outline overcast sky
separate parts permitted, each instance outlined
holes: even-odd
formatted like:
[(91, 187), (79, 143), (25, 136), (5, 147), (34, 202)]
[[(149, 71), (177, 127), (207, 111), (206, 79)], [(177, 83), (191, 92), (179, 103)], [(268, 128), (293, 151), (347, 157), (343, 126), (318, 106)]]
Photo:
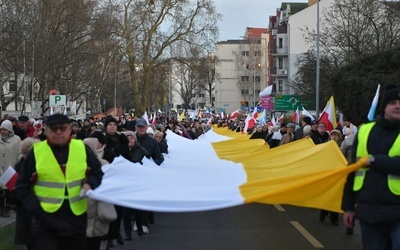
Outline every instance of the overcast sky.
[[(276, 15), (276, 9), (280, 7), (283, 1), (275, 0), (215, 0), (217, 10), (222, 16), (222, 22), (219, 22), (220, 35), (218, 40), (222, 41), (230, 39), (241, 39), (240, 36), (243, 36), (246, 28), (247, 27), (267, 28), (269, 15), (270, 16)], [(298, 0), (294, 2), (308, 2), (308, 0)]]

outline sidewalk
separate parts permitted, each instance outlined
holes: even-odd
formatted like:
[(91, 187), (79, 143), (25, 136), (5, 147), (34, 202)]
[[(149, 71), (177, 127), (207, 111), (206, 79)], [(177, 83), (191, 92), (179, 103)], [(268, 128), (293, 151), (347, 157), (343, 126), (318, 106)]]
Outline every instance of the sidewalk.
[(3, 218), (5, 217), (0, 217), (0, 227), (2, 227), (15, 222), (16, 215), (15, 211), (11, 210), (10, 217)]

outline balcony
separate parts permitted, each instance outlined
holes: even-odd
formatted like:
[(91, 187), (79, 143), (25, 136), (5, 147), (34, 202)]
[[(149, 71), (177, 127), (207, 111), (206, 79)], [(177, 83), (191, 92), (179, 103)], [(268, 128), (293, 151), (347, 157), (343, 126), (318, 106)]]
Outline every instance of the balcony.
[(272, 56), (284, 55), (288, 55), (288, 46), (270, 46), (270, 52)]
[(276, 76), (288, 76), (288, 68), (286, 67), (274, 67), (272, 68), (271, 69), (271, 75)]

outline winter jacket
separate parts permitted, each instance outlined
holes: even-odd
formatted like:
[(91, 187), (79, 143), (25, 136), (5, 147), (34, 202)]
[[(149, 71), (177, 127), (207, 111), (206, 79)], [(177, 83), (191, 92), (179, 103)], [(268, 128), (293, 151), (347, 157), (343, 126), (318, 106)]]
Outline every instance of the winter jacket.
[(18, 161), (18, 157), (20, 153), (21, 148), (20, 143), (21, 145), (21, 139), (17, 136), (15, 135), (10, 138), (4, 142), (1, 138), (0, 141), (0, 175), (5, 171), (7, 170), (9, 166), (14, 166), (16, 165)]
[(313, 141), (315, 145), (319, 144), (324, 143), (330, 140), (330, 136), (328, 132), (323, 133), (325, 134), (321, 134), (318, 132), (316, 133), (311, 133), (310, 137)]
[(150, 158), (151, 157), (157, 165), (160, 165), (164, 160), (164, 158), (161, 152), (158, 142), (153, 138), (152, 138), (147, 134), (146, 134), (142, 136), (138, 134), (137, 135), (137, 140), (143, 148), (145, 148), (148, 153), (149, 154), (145, 156), (148, 158)]
[(108, 162), (112, 163), (115, 157), (119, 156), (123, 156), (125, 159), (130, 160), (131, 155), (129, 151), (129, 141), (125, 134), (117, 132), (113, 135), (107, 134), (108, 133), (105, 134), (106, 138), (106, 145), (104, 154), (103, 159), (107, 160)]
[(266, 132), (265, 131), (257, 132), (257, 131), (255, 132), (251, 135), (249, 139), (265, 139), (266, 135)]
[(148, 153), (146, 149), (142, 147), (141, 146), (137, 141), (136, 144), (132, 147), (130, 147), (131, 159), (131, 161), (135, 163), (139, 163), (142, 164), (142, 160), (146, 155), (147, 157)]
[[(375, 125), (370, 132), (367, 143), (367, 148), (368, 154), (374, 156), (374, 161), (366, 172), (363, 187), (358, 191), (353, 191), (354, 173), (352, 173), (348, 176), (344, 191), (342, 202), (342, 209), (345, 211), (355, 211), (357, 218), (368, 223), (373, 223), (392, 222), (400, 219), (400, 196), (393, 194), (388, 187), (388, 174), (400, 176), (400, 151), (397, 157), (389, 157), (388, 153), (394, 142), (400, 132), (400, 122), (391, 122), (383, 118), (379, 117)], [(358, 136), (354, 139), (353, 150), (353, 156), (355, 159), (358, 142)]]

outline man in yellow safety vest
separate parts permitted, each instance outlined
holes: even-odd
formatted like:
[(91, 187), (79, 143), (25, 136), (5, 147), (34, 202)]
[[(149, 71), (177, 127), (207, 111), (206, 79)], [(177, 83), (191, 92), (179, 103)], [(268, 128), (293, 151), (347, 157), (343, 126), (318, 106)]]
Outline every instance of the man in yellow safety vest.
[(362, 125), (357, 133), (353, 146), (354, 157), (368, 157), (366, 166), (349, 175), (344, 190), (342, 205), (344, 213), (343, 219), (347, 227), (353, 227), (354, 216), (359, 219), (362, 235), (364, 249), (371, 249), (378, 250), (387, 247), (392, 247), (389, 249), (400, 249), (400, 87), (393, 85), (389, 85), (384, 93), (382, 103), (382, 116), (379, 116), (375, 122), (366, 123)]
[(86, 249), (86, 200), (82, 194), (100, 185), (102, 176), (101, 165), (96, 156), (79, 140), (71, 139), (71, 125), (68, 117), (61, 114), (55, 114), (48, 117), (46, 124), (46, 132), (47, 140), (35, 144), (26, 157), (19, 175), (16, 186), (16, 192), (23, 205), (33, 214), (32, 227), (35, 249)]

